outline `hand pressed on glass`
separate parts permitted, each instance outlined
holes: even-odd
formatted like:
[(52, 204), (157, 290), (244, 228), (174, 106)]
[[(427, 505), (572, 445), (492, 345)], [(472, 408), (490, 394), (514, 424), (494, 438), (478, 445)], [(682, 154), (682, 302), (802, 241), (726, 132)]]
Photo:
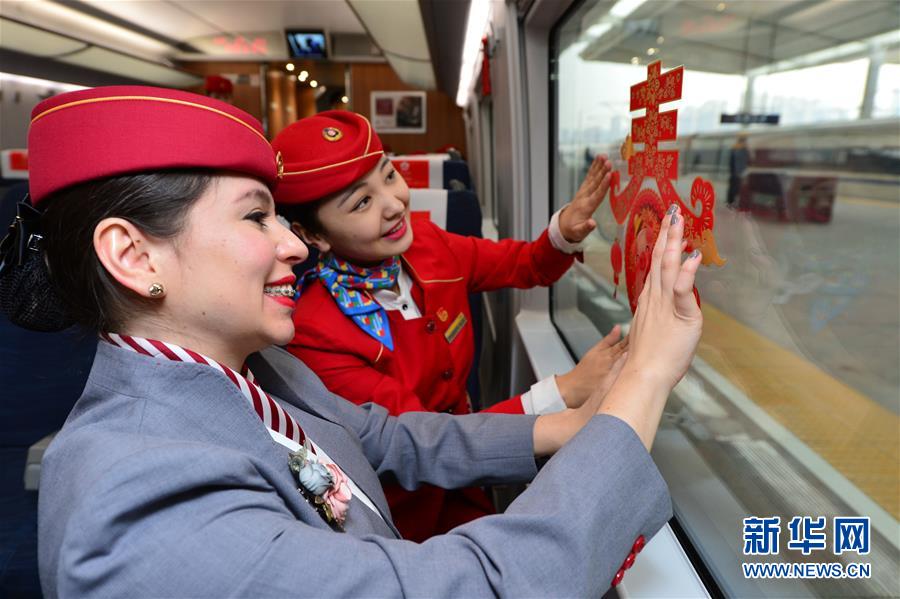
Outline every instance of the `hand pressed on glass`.
[(693, 357), (702, 329), (703, 316), (692, 292), (695, 275), (703, 256), (696, 250), (685, 261), (681, 261), (684, 224), (678, 205), (673, 205), (663, 222), (653, 250), (649, 274), (641, 294), (629, 334), (630, 342), (627, 360), (620, 376), (602, 402), (599, 412), (616, 416), (631, 424), (648, 449), (655, 435), (661, 413), (669, 392), (687, 371)]
[(652, 254), (649, 273), (630, 330), (627, 357), (612, 366), (607, 380), (612, 386), (599, 385), (587, 400), (578, 408), (539, 417), (534, 428), (535, 454), (541, 456), (552, 454), (576, 434), (592, 416), (605, 414), (617, 417), (632, 427), (648, 450), (652, 444), (668, 394), (685, 373), (693, 357), (702, 329), (702, 314), (692, 292), (695, 275), (702, 259), (699, 252), (692, 253), (685, 262), (681, 261), (684, 229), (683, 220), (677, 206), (673, 206), (662, 222)]
[(560, 231), (565, 239), (571, 243), (580, 243), (598, 226), (592, 216), (602, 202), (610, 186), (612, 166), (606, 155), (598, 155), (594, 160), (585, 178), (571, 202), (564, 207), (559, 216)]
[(624, 363), (628, 348), (628, 337), (621, 338), (621, 326), (615, 325), (607, 335), (585, 353), (573, 369), (563, 375), (557, 375), (556, 379), (560, 394), (568, 408), (578, 408), (594, 393), (606, 394), (614, 383)]
[(670, 218), (663, 220), (662, 227), (654, 248), (650, 271), (630, 330), (631, 346), (629, 362), (649, 375), (662, 377), (668, 385), (674, 386), (687, 371), (702, 330), (702, 313), (693, 296), (693, 282), (702, 258), (699, 250), (695, 250), (685, 261), (681, 261), (684, 224), (678, 205), (673, 205), (669, 210)]

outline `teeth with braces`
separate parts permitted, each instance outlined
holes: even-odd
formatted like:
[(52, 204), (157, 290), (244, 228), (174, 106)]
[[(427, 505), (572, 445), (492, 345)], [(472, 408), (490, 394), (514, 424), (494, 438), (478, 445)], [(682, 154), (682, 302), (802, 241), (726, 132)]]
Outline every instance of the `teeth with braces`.
[(264, 286), (264, 293), (270, 295), (274, 295), (288, 297), (293, 297), (294, 293), (294, 289), (292, 285), (281, 285), (277, 286)]

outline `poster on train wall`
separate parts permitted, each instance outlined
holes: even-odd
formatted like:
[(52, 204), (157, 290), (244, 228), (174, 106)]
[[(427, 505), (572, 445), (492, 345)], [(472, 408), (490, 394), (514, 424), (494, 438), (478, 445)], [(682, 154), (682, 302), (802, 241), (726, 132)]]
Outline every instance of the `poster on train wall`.
[(422, 91), (371, 91), (371, 121), (374, 128), (378, 133), (407, 133), (420, 134), (426, 132), (427, 110), (426, 93)]
[[(621, 157), (627, 164), (628, 184), (620, 191), (620, 173), (613, 170), (609, 195), (611, 209), (619, 228), (619, 235), (612, 244), (610, 258), (617, 289), (624, 261), (625, 284), (632, 313), (636, 310), (637, 302), (649, 271), (652, 252), (665, 214), (671, 205), (678, 204), (684, 219), (685, 253), (700, 249), (703, 265), (723, 266), (726, 261), (719, 255), (714, 235), (715, 190), (711, 182), (698, 176), (692, 182), (689, 198), (681, 198), (674, 185), (678, 177), (678, 150), (660, 148), (659, 143), (677, 140), (677, 109), (660, 110), (660, 105), (681, 99), (684, 71), (683, 65), (663, 72), (660, 60), (648, 64), (646, 80), (632, 86), (630, 92), (630, 111), (644, 110), (644, 115), (633, 117), (631, 131), (621, 147)], [(699, 304), (699, 294), (695, 287), (694, 292)], [(621, 241), (624, 237), (624, 251)]]

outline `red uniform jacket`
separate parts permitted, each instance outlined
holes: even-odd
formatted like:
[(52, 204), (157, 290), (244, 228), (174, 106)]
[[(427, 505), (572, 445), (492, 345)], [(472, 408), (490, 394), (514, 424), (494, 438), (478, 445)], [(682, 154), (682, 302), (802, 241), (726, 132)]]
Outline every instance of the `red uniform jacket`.
[[(299, 299), (294, 316), (296, 334), (288, 349), (312, 368), (332, 392), (358, 404), (375, 401), (395, 416), (408, 411), (428, 411), (467, 414), (469, 409), (465, 383), (473, 360), (474, 342), (467, 294), (510, 287), (525, 288), (555, 283), (572, 264), (574, 256), (557, 251), (551, 244), (546, 230), (536, 242), (505, 240), (499, 242), (447, 233), (426, 220), (413, 224), (414, 242), (402, 256), (403, 267), (413, 280), (412, 294), (423, 318), (405, 320), (398, 310), (387, 311), (394, 344), (393, 352), (362, 331), (350, 318), (342, 314), (326, 288), (317, 282), (307, 284)], [(410, 493), (387, 481), (384, 488), (397, 526), (406, 539), (420, 541), (482, 515), (494, 512), (491, 503), (481, 489), (446, 490), (426, 485)], [(523, 413), (519, 395), (488, 408), (490, 412)]]

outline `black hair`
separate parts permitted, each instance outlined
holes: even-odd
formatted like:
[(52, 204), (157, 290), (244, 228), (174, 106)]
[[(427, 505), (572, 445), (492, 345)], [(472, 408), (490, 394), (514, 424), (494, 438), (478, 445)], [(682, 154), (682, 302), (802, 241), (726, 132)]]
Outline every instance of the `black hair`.
[[(276, 212), (292, 224), (296, 222), (309, 234), (322, 236), (327, 233), (325, 228), (318, 216), (319, 209), (326, 201), (337, 196), (349, 188), (349, 186), (313, 201), (297, 204), (276, 204)], [(383, 167), (385, 163), (380, 158), (375, 168)]]
[(291, 205), (280, 204), (276, 206), (276, 212), (291, 223), (299, 223), (308, 234), (315, 235), (324, 235), (326, 232), (318, 216), (319, 209), (327, 197), (310, 202)]
[[(187, 212), (208, 188), (214, 177), (213, 171), (192, 169), (119, 176), (85, 183), (67, 188), (44, 200), (47, 207), (40, 220), (43, 237), (43, 259), (31, 261), (33, 272), (27, 278), (6, 276), (0, 281), (0, 289), (6, 296), (15, 279), (16, 302), (33, 308), (23, 317), (13, 318), (8, 306), (2, 306), (16, 324), (36, 330), (60, 330), (74, 321), (92, 331), (119, 331), (130, 312), (151, 302), (119, 284), (105, 269), (93, 248), (94, 229), (103, 219), (114, 217), (124, 218), (149, 236), (160, 238), (174, 238), (185, 228)], [(60, 315), (57, 327), (39, 320), (53, 313)]]

